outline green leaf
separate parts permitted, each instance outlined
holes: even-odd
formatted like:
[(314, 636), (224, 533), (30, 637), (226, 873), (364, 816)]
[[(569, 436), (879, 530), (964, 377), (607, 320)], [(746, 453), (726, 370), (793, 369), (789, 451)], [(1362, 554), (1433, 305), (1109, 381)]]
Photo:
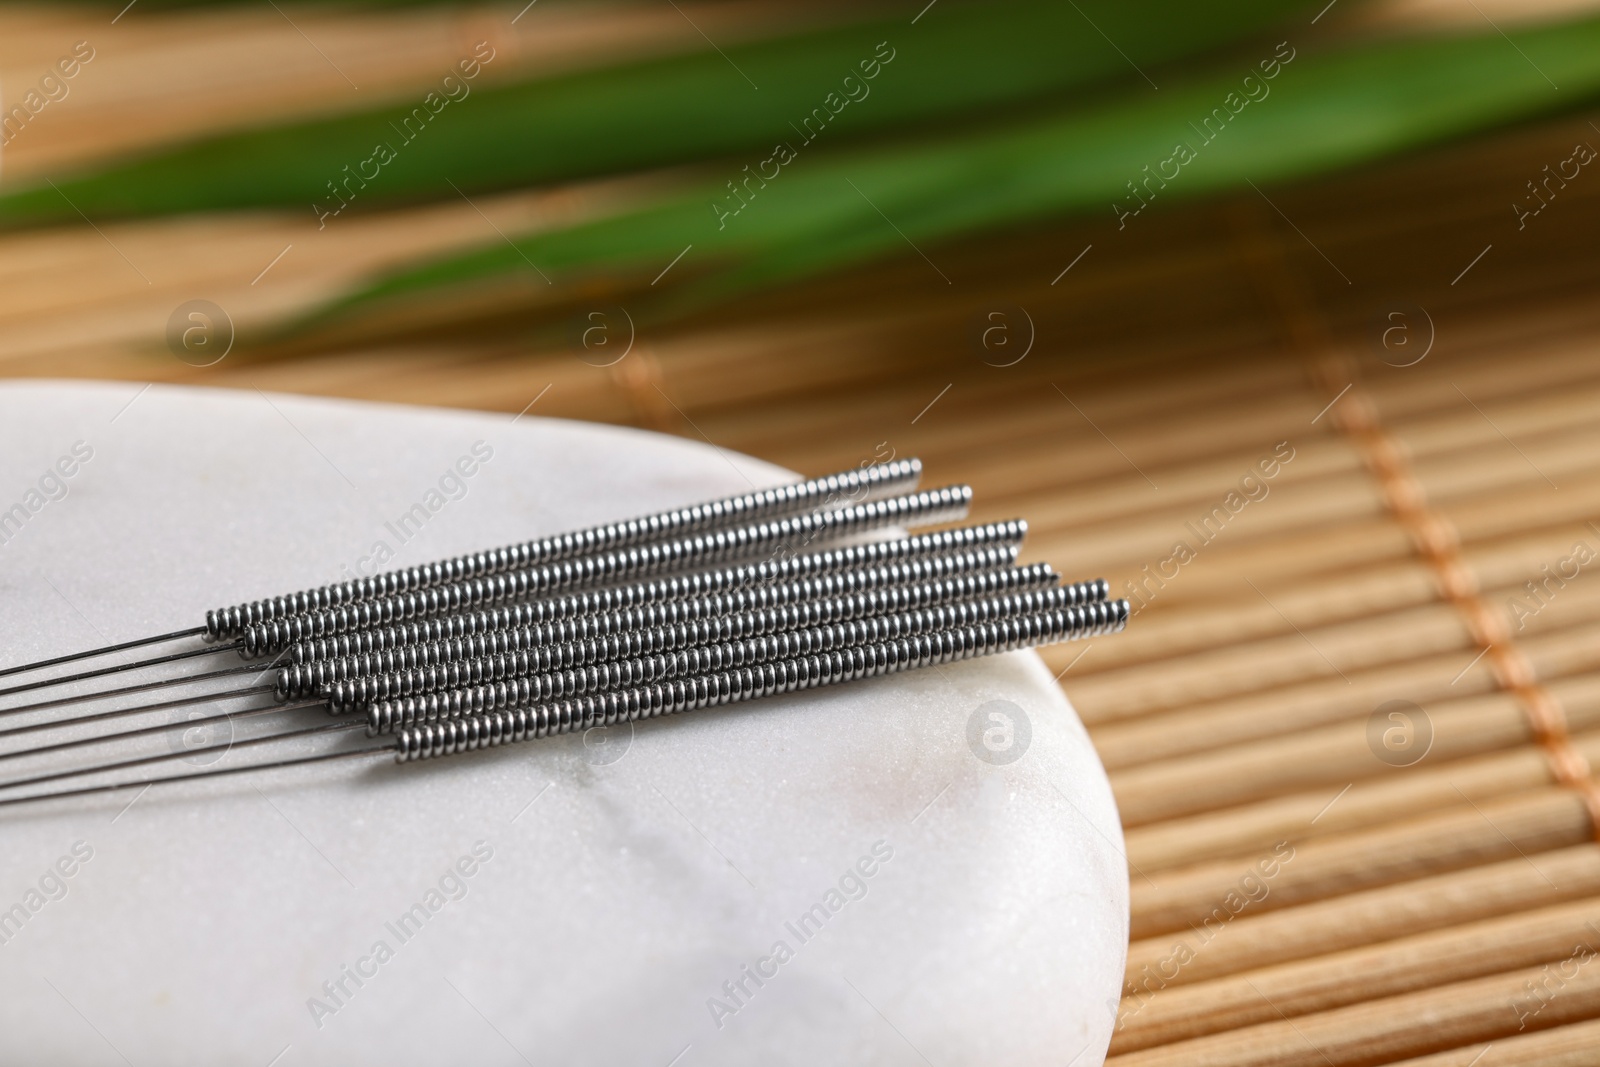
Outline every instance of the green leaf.
[[(898, 252), (908, 253), (908, 241), (925, 252), (954, 237), (1076, 213), (1097, 213), (1119, 227), (1139, 225), (1139, 205), (1317, 174), (1580, 102), (1600, 92), (1600, 20), (1587, 20), (1519, 34), (1515, 46), (1500, 34), (1389, 42), (1322, 54), (1299, 53), (1268, 80), (1247, 62), (1102, 104), (891, 150), (816, 151), (805, 147), (737, 213), (726, 189), (711, 188), (616, 217), (526, 237), (396, 273), (324, 309), (326, 314), (517, 275), (532, 262), (559, 284), (593, 276), (650, 278), (687, 246), (694, 247), (674, 269), (676, 288), (655, 309), (657, 314)], [(1253, 91), (1263, 98), (1249, 101), (1244, 78), (1254, 72)], [(1177, 163), (1180, 144), (1194, 157)]]
[[(1216, 45), (1309, 5), (1289, 0), (1236, 0), (1206, 5), (1177, 2), (1130, 4), (1113, 0), (1025, 0), (977, 5), (946, 1), (920, 15), (858, 24), (727, 48), (504, 86), (454, 76), (432, 95), (362, 113), (224, 135), (81, 173), (0, 196), (0, 226), (92, 218), (268, 206), (292, 206), (317, 213), (457, 195), (453, 186), (469, 193), (653, 168), (768, 147), (802, 127), (825, 125), (830, 143), (1023, 102), (1106, 79), (1131, 80), (1150, 92), (1136, 69)], [(828, 95), (871, 94), (831, 115)]]

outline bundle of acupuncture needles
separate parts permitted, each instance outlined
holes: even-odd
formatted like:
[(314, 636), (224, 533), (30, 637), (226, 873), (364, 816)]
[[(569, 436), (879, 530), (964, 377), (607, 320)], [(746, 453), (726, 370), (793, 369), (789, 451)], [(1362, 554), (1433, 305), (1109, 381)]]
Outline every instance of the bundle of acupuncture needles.
[[(1109, 601), (1104, 580), (1064, 584), (1048, 565), (1016, 563), (1027, 525), (1019, 520), (872, 541), (861, 536), (888, 528), (944, 524), (965, 518), (972, 494), (966, 485), (916, 492), (922, 463), (908, 459), (208, 612), (203, 625), (0, 670), (0, 806), (322, 761), (387, 756), (406, 762), (787, 693), (1121, 630), (1128, 619), (1128, 601)], [(237, 740), (236, 721), (272, 715), (286, 724)], [(200, 728), (226, 727), (226, 739), (195, 746), (171, 742)], [(301, 740), (327, 734), (335, 744), (307, 755)], [(230, 653), (245, 663), (204, 665)], [(116, 661), (79, 670), (89, 659)]]

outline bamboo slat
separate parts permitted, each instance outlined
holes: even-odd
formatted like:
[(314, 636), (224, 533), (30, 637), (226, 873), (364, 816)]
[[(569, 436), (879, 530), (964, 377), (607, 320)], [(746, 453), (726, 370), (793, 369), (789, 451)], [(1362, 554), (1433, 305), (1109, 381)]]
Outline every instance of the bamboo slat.
[[(1570, 960), (1572, 971), (1581, 970), (1591, 955), (1600, 955), (1600, 900), (1591, 898), (1351, 950), (1160, 991), (1124, 1011), (1111, 1049), (1115, 1055), (1290, 1017), (1329, 1010), (1371, 999), (1468, 979)], [(1530, 1013), (1541, 1006), (1536, 999), (1526, 1008)]]
[[(1271, 893), (1255, 907), (1273, 909), (1425, 876), (1578, 844), (1591, 838), (1592, 828), (1582, 799), (1566, 789), (1531, 790), (1368, 829), (1314, 839), (1295, 846), (1295, 854), (1271, 881)], [(1132, 880), (1130, 936), (1136, 940), (1202, 923), (1241, 895), (1240, 882), (1251, 876), (1257, 861), (1218, 861)]]
[[(1120, 772), (1111, 779), (1125, 823), (1136, 826), (1321, 785), (1333, 787), (1377, 777), (1397, 769), (1376, 756), (1368, 735), (1368, 721), (1364, 719), (1178, 760), (1170, 760)], [(1466, 700), (1433, 704), (1425, 710), (1432, 733), (1432, 747), (1418, 752), (1414, 773), (1405, 777), (1412, 782), (1447, 760), (1532, 740), (1525, 711), (1510, 694), (1497, 693)], [(1586, 676), (1549, 685), (1565, 708), (1570, 728), (1580, 730), (1600, 727), (1600, 680)]]
[[(1115, 763), (1125, 765), (1272, 736), (1372, 713), (1377, 705), (1397, 695), (1424, 704), (1434, 700), (1493, 691), (1496, 687), (1491, 668), (1481, 660), (1472, 663), (1471, 654), (1449, 653), (1382, 669), (1350, 673), (1350, 683), (1336, 677), (1238, 697), (1107, 727), (1092, 725), (1090, 731), (1103, 751), (1116, 752)], [(1554, 679), (1591, 668), (1600, 628), (1579, 627), (1518, 643), (1541, 678)]]
[(1543, 1031), (1517, 1035), (1486, 1044), (1476, 1044), (1445, 1052), (1404, 1060), (1395, 1067), (1565, 1067), (1588, 1067), (1595, 1062), (1595, 1049), (1600, 1046), (1600, 1020), (1591, 1020)]
[[(1107, 1059), (1107, 1067), (1315, 1067), (1319, 1064), (1350, 1065), (1382, 1063), (1445, 1045), (1506, 1038), (1520, 1033), (1515, 1005), (1520, 998), (1533, 1001), (1526, 985), (1545, 979), (1543, 968), (1534, 967), (1383, 998), (1294, 1019), (1284, 1018), (1223, 1034), (1189, 1040)], [(1534, 1026), (1545, 1027), (1587, 1019), (1600, 1011), (1600, 966), (1581, 967), (1533, 1020)], [(1271, 1006), (1273, 993), (1261, 989), (1258, 994)]]
[[(1227, 924), (1224, 935), (1208, 941), (1166, 986), (1202, 981), (1288, 961), (1310, 958), (1418, 933), (1464, 925), (1519, 910), (1537, 908), (1600, 894), (1600, 846), (1586, 844), (1345, 895), (1277, 911), (1242, 912)], [(1178, 932), (1134, 940), (1130, 945), (1125, 978), (1127, 989), (1139, 984), (1151, 973), (1160, 974), (1160, 962), (1173, 956), (1176, 941), (1193, 936)]]
[[(1275, 795), (1269, 799), (1186, 818), (1173, 818), (1126, 830), (1126, 848), (1130, 863), (1147, 873), (1213, 858), (1262, 852), (1291, 837), (1297, 840), (1392, 822), (1397, 811), (1415, 815), (1469, 801), (1556, 784), (1547, 751), (1538, 745), (1524, 744), (1496, 754), (1438, 764), (1406, 774), (1384, 773), (1376, 780), (1353, 779), (1344, 786)], [(1496, 722), (1473, 737), (1479, 743), (1531, 741), (1524, 711), (1495, 707)], [(1593, 763), (1600, 760), (1600, 734), (1589, 732), (1572, 738), (1577, 751)]]

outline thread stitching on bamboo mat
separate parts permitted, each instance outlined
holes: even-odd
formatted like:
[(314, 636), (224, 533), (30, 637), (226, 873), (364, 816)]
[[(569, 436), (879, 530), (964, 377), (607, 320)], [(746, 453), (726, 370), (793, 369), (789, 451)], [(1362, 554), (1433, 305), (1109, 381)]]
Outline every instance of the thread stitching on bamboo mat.
[(1456, 609), (1488, 663), (1497, 685), (1518, 700), (1557, 783), (1578, 793), (1586, 804), (1594, 836), (1600, 841), (1600, 787), (1593, 781), (1590, 763), (1571, 743), (1565, 710), (1559, 700), (1539, 682), (1531, 662), (1516, 645), (1505, 622), (1481, 599), (1478, 580), (1461, 555), (1459, 534), (1453, 524), (1428, 506), (1424, 489), (1411, 472), (1402, 444), (1380, 424), (1375, 403), (1360, 387), (1356, 362), (1344, 353), (1332, 353), (1310, 361), (1313, 380), (1327, 395), (1344, 394), (1328, 413), (1336, 428), (1347, 436), (1378, 483), (1385, 502), (1434, 573), (1441, 592)]

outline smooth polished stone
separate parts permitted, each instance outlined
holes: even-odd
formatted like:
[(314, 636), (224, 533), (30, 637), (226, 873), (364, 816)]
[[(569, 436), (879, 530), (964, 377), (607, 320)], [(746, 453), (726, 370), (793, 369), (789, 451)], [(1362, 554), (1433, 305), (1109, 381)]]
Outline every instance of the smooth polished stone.
[[(1083, 728), (1036, 655), (1029, 652), (407, 766), (380, 757), (0, 810), (0, 1058), (7, 1062), (291, 1065), (364, 1063), (801, 1064), (1099, 1064), (1110, 1035), (1126, 947), (1128, 888), (1113, 797)], [(19, 504), (26, 515), (0, 527), (0, 663), (13, 663), (196, 624), (208, 608), (784, 482), (789, 472), (680, 438), (578, 423), (195, 389), (42, 383), (0, 386), (0, 515)], [(199, 727), (152, 742), (153, 752), (227, 739), (217, 727)], [(263, 728), (259, 718), (236, 723), (236, 739)]]

